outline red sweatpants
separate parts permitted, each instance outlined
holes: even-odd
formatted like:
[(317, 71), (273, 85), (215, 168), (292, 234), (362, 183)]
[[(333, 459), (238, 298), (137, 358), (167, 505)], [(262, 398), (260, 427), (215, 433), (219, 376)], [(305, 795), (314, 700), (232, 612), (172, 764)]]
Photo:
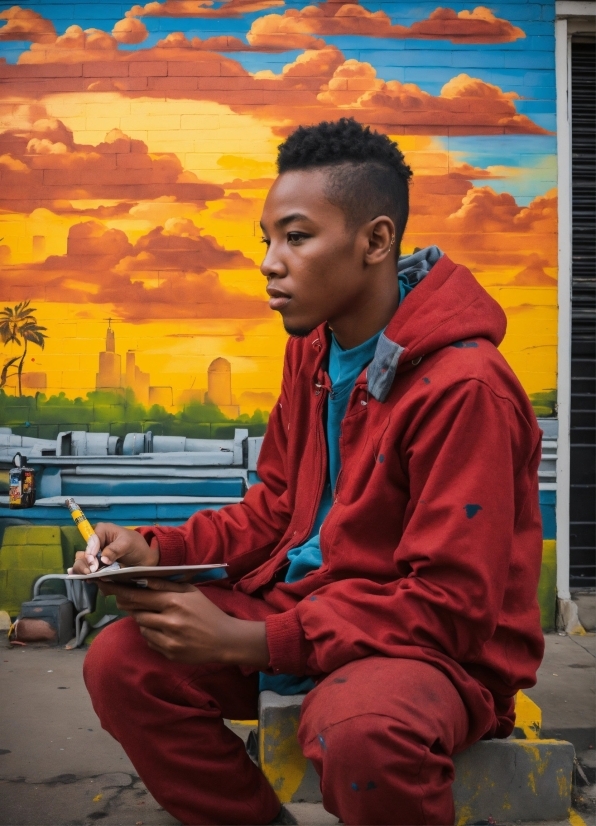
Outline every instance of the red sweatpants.
[[(244, 675), (238, 668), (214, 664), (196, 666), (173, 663), (148, 648), (133, 619), (127, 618), (105, 629), (92, 644), (85, 661), (84, 676), (95, 709), (104, 728), (120, 742), (150, 792), (165, 809), (185, 824), (266, 824), (275, 818), (281, 805), (268, 782), (247, 755), (242, 740), (224, 725), (223, 719), (255, 719), (257, 715), (258, 674)], [(453, 767), (450, 757), (465, 740), (468, 729), (467, 712), (457, 691), (447, 677), (431, 665), (414, 660), (371, 657), (349, 663), (323, 680), (304, 700), (298, 737), (305, 755), (312, 760), (320, 776), (324, 807), (347, 824), (441, 824), (453, 824), (454, 815), (452, 795)], [(262, 620), (272, 610), (263, 601), (210, 586), (204, 592), (225, 611), (239, 617)]]

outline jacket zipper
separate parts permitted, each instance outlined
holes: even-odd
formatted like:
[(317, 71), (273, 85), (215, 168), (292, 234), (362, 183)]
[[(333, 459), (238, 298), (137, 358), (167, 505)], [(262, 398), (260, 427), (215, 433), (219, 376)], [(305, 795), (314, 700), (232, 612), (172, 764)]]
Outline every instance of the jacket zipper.
[[(342, 479), (344, 468), (344, 458), (342, 446), (343, 426), (343, 421), (340, 427), (339, 442), (340, 464), (340, 468), (333, 493), (333, 504), (337, 504), (339, 501), (339, 493), (341, 485), (340, 484)], [(352, 399), (356, 392), (356, 388), (354, 388), (351, 393), (346, 412), (350, 408)], [(369, 395), (367, 389), (366, 394), (367, 398), (366, 401), (360, 401), (364, 406), (368, 405), (368, 399)]]
[(320, 395), (315, 412), (316, 416), (316, 425), (315, 460), (319, 476), (317, 483), (317, 491), (314, 499), (309, 521), (308, 529), (304, 536), (298, 540), (298, 544), (302, 543), (310, 536), (320, 504), (325, 483), (327, 463), (321, 460), (326, 457), (326, 452), (322, 449), (325, 442), (324, 437), (322, 419), (322, 410), (325, 403), (325, 397), (323, 391), (329, 392), (329, 388), (321, 384), (317, 384), (315, 394)]

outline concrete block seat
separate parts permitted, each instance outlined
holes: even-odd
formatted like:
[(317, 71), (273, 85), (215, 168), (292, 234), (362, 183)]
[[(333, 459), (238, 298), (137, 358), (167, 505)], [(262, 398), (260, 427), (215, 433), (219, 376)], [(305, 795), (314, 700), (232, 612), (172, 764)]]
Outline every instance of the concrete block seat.
[[(454, 792), (457, 826), (493, 820), (519, 821), (564, 820), (570, 810), (574, 749), (572, 744), (564, 741), (540, 739), (540, 709), (520, 691), (517, 702), (518, 720), (515, 736), (505, 740), (482, 740), (456, 757)], [(258, 729), (258, 757), (260, 766), (283, 803), (306, 802), (314, 803), (321, 802), (319, 779), (312, 764), (302, 754), (296, 737), (301, 705), (305, 695), (281, 696), (271, 690), (260, 693)]]

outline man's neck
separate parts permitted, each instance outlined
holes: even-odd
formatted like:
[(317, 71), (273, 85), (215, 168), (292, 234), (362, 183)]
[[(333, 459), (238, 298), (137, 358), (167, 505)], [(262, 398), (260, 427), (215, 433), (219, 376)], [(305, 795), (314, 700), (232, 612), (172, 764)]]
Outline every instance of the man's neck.
[(395, 313), (399, 303), (399, 287), (396, 269), (391, 272), (387, 272), (377, 279), (371, 279), (371, 287), (354, 306), (353, 310), (334, 320), (329, 322), (330, 326), (339, 345), (345, 350), (357, 347), (385, 328)]

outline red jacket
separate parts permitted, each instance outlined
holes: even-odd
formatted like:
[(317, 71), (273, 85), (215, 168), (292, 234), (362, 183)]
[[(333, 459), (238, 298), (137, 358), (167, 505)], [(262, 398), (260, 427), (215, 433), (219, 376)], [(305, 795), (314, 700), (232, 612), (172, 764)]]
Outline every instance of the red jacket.
[[(396, 311), (383, 336), (373, 363), (358, 378), (348, 404), (340, 438), (341, 468), (333, 505), (321, 529), (322, 566), (295, 584), (282, 582), (287, 551), (309, 537), (327, 474), (323, 410), (330, 382), (325, 372), (329, 333), (323, 325), (307, 337), (288, 339), (281, 395), (271, 415), (257, 466), (262, 483), (251, 487), (242, 503), (198, 513), (180, 527), (144, 529), (159, 540), (162, 565), (226, 561), (236, 589), (262, 598), (279, 611), (267, 617), (267, 636), (273, 673), (326, 675), (349, 661), (373, 654), (429, 661), (450, 675), (467, 705), (472, 723), (469, 742), (485, 735), (507, 736), (513, 728), (513, 697), (518, 689), (532, 685), (544, 650), (536, 595), (543, 548), (537, 476), (542, 435), (525, 392), (496, 347), (505, 335), (506, 316), (467, 270), (443, 256)], [(486, 732), (487, 704), (495, 709), (494, 725)]]

